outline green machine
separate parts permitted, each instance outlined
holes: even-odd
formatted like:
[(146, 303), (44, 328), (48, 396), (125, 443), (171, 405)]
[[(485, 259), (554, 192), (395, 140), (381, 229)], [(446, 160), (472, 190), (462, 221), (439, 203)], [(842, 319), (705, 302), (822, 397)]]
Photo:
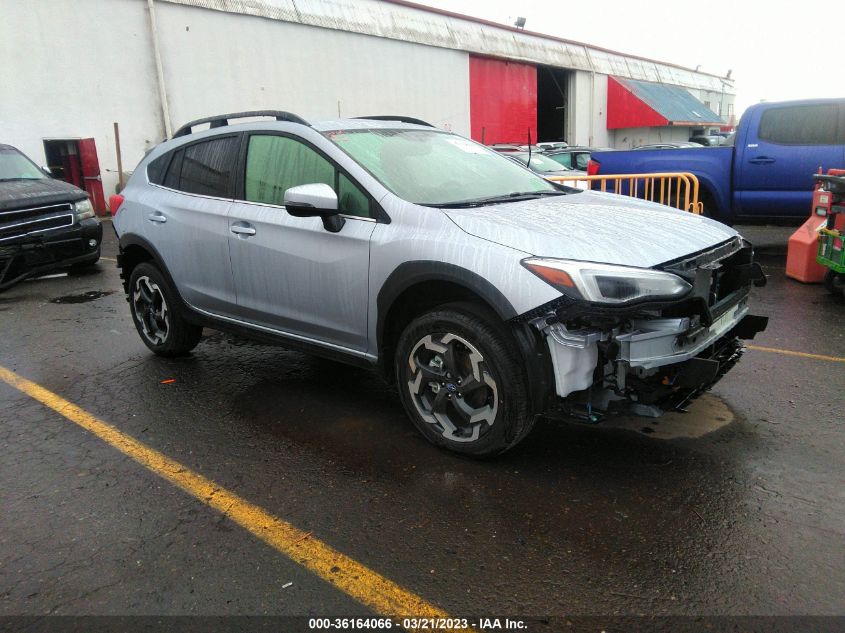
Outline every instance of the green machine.
[(816, 261), (829, 269), (824, 278), (824, 285), (833, 294), (845, 294), (845, 249), (843, 245), (845, 222), (845, 170), (829, 170), (828, 174), (814, 176), (817, 184), (813, 199), (813, 207), (815, 215), (827, 215), (826, 225), (819, 230), (818, 247)]

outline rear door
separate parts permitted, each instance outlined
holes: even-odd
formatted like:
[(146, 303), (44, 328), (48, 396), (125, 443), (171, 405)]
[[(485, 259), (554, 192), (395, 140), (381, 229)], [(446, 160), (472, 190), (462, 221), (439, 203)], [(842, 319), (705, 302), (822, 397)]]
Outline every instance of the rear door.
[(144, 235), (157, 249), (183, 298), (192, 306), (214, 314), (231, 315), (236, 311), (236, 299), (229, 258), (227, 216), (232, 203), (235, 174), (238, 158), (240, 135), (227, 135), (188, 144), (151, 163), (146, 174), (153, 184), (144, 200), (143, 219)]
[(812, 177), (820, 167), (825, 171), (845, 165), (845, 105), (841, 102), (826, 102), (811, 104), (789, 105), (758, 109), (753, 113), (743, 147), (736, 149), (742, 163), (738, 165), (735, 197), (738, 202), (738, 213), (742, 215), (773, 216), (807, 216), (809, 212), (814, 182)]
[[(307, 340), (363, 352), (367, 346), (368, 283), (370, 238), (376, 225), (373, 212), (375, 203), (357, 183), (322, 152), (298, 137), (279, 133), (251, 133), (246, 144), (244, 179), (239, 200), (235, 201), (229, 215), (229, 249), (238, 299), (239, 315), (244, 320)], [(283, 206), (284, 192), (291, 187), (322, 182), (332, 186), (338, 195), (338, 204), (347, 222), (337, 234), (327, 231), (319, 217), (292, 217)]]

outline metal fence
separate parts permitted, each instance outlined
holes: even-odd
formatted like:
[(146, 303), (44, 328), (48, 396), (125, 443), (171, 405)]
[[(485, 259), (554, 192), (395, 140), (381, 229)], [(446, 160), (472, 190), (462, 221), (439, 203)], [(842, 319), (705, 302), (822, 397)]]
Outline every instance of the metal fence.
[(667, 173), (564, 176), (550, 176), (549, 180), (563, 184), (596, 191), (614, 193), (651, 201), (701, 215), (703, 206), (699, 199), (699, 183), (697, 177), (691, 173), (665, 172)]

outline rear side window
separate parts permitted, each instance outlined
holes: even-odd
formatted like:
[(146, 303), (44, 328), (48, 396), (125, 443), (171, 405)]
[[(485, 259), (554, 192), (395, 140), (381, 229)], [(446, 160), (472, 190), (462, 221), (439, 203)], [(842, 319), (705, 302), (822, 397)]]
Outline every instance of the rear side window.
[(184, 151), (183, 149), (172, 153), (173, 154), (173, 158), (168, 167), (163, 182), (163, 186), (174, 189), (179, 189), (182, 163), (183, 161)]
[(159, 185), (163, 184), (167, 167), (173, 152), (169, 152), (151, 161), (147, 167), (147, 175), (150, 183)]
[(828, 145), (845, 144), (845, 121), (843, 121), (845, 106), (837, 104), (817, 104), (774, 108), (766, 111), (761, 116), (758, 136), (762, 140), (777, 144), (792, 145)]
[(177, 189), (185, 192), (218, 197), (231, 197), (231, 184), (237, 161), (238, 137), (225, 137), (193, 144), (177, 152), (167, 174), (166, 181), (175, 182), (177, 169), (179, 174)]

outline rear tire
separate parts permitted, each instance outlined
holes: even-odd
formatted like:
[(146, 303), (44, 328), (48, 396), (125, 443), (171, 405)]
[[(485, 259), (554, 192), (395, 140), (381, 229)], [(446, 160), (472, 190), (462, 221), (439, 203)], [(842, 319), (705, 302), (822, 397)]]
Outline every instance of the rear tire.
[(424, 437), (434, 444), (462, 454), (480, 457), (500, 454), (516, 445), (533, 427), (535, 417), (530, 409), (527, 376), (512, 336), (500, 319), (481, 306), (467, 303), (452, 303), (432, 310), (414, 319), (400, 336), (394, 361), (398, 389), (407, 414)]
[(714, 198), (707, 190), (699, 189), (699, 201), (703, 207), (701, 215), (725, 224), (728, 226), (733, 226), (734, 222), (730, 212), (720, 213)]
[(129, 288), (130, 311), (137, 330), (142, 340), (154, 354), (166, 357), (180, 356), (186, 354), (196, 347), (202, 335), (202, 328), (186, 321), (179, 311), (176, 292), (166, 277), (157, 266), (149, 262), (142, 262), (134, 268), (130, 277)]

